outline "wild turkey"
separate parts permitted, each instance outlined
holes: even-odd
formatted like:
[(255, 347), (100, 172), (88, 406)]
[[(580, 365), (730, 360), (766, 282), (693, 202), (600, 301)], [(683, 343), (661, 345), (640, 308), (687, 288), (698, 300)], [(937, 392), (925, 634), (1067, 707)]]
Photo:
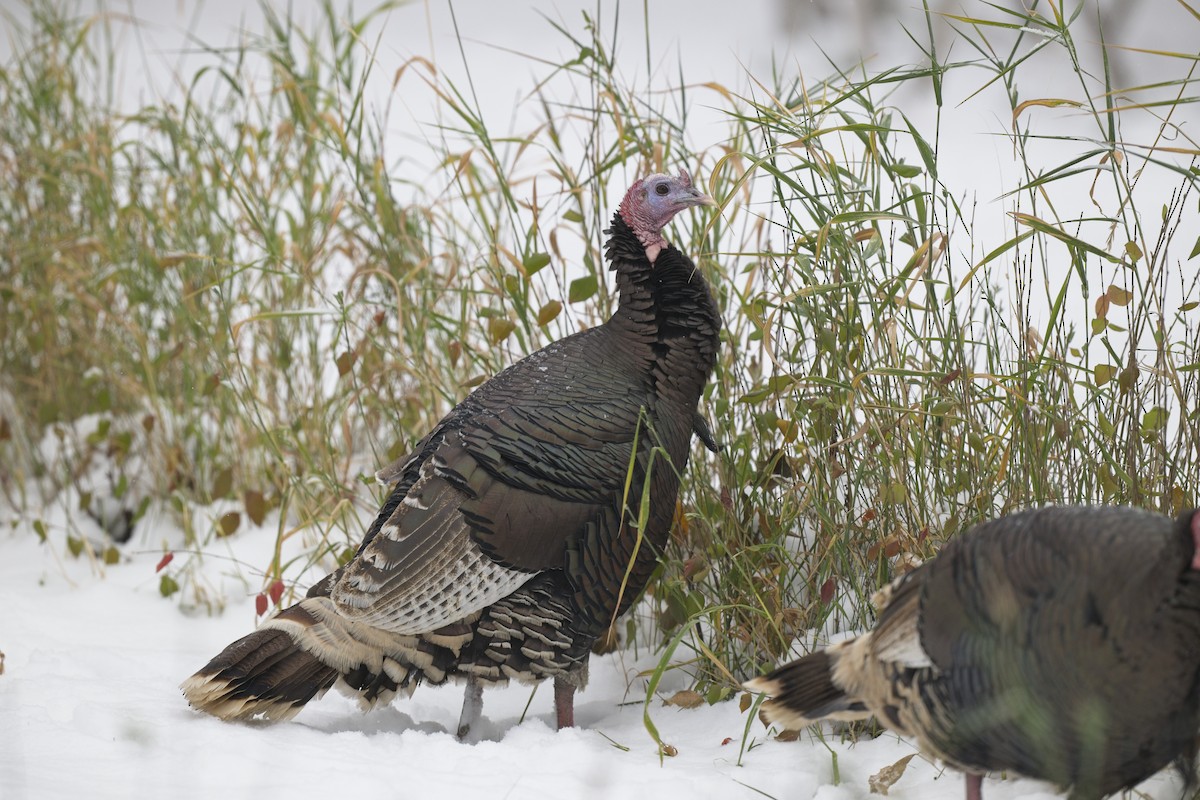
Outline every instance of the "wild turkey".
[(966, 772), (968, 800), (980, 799), (982, 772), (1006, 770), (1069, 787), (1072, 799), (1098, 798), (1136, 784), (1174, 760), (1189, 784), (1193, 782), (1200, 700), (1200, 515), (1189, 511), (1176, 521), (1141, 510), (1109, 507), (1054, 507), (1015, 514), (983, 524), (945, 546), (938, 556), (876, 593), (879, 620), (872, 631), (809, 655), (746, 683), (747, 689), (775, 696), (763, 706), (767, 719), (797, 729), (821, 719), (854, 720), (874, 715), (882, 724), (916, 739), (921, 749)]
[[(227, 647), (181, 686), (192, 706), (225, 719), (288, 719), (335, 683), (357, 695), (364, 709), (389, 700), (399, 691), (459, 678), (468, 681), (459, 735), (465, 736), (481, 711), (482, 685), (553, 678), (558, 727), (573, 725), (573, 693), (585, 684), (589, 647), (642, 592), (668, 535), (693, 433), (716, 446), (696, 406), (716, 361), (720, 316), (707, 284), (688, 257), (666, 242), (660, 230), (682, 209), (712, 203), (683, 172), (677, 178), (656, 173), (631, 185), (612, 221), (605, 252), (619, 289), (619, 307), (606, 323), (552, 343), (491, 378), (460, 403), (418, 444), (412, 456), (382, 472), (395, 486), (351, 561), (313, 586), (302, 600)], [(638, 531), (639, 509), (646, 525)]]

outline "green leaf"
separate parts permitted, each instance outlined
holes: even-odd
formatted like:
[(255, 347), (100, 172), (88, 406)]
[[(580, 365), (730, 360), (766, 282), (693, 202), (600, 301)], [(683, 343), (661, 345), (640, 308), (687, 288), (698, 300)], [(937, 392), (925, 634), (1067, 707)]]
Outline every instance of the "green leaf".
[(911, 216), (881, 211), (851, 211), (838, 214), (831, 218), (830, 223), (835, 224), (856, 223), (877, 221), (916, 222)]
[(1118, 385), (1123, 393), (1128, 393), (1135, 387), (1140, 371), (1136, 365), (1132, 364), (1122, 371), (1118, 378)]
[(1194, 258), (1198, 255), (1200, 255), (1200, 236), (1198, 236), (1195, 244), (1188, 257), (1188, 260)]
[(757, 386), (738, 399), (738, 403), (756, 403), (793, 387), (798, 381), (798, 376), (790, 374), (773, 376), (763, 383)]
[(114, 546), (110, 545), (103, 553), (103, 562), (107, 565), (113, 565), (119, 563), (120, 559), (120, 551)]
[(867, 240), (866, 245), (863, 249), (862, 255), (864, 260), (869, 259), (878, 253), (882, 250), (882, 237), (876, 232)]
[(1110, 381), (1114, 378), (1118, 370), (1115, 366), (1107, 364), (1099, 364), (1094, 367), (1094, 380), (1097, 386), (1102, 386)]
[(903, 118), (921, 157), (927, 172), (931, 177), (937, 178), (937, 167), (936, 158), (931, 147), (928, 143), (917, 131), (915, 127), (907, 117), (902, 112), (901, 117)]
[(45, 543), (48, 537), (46, 528), (44, 522), (39, 519), (33, 521), (32, 526), (39, 539), (39, 543)]
[(111, 419), (101, 419), (98, 423), (97, 428), (86, 436), (86, 441), (89, 445), (96, 446), (103, 442), (107, 435), (110, 428)]
[(1118, 263), (1119, 260), (1103, 250), (1093, 245), (1067, 233), (1059, 228), (1039, 218), (1029, 214), (1018, 212), (1012, 212), (1011, 216), (1020, 224), (1024, 225), (1044, 234), (1048, 235), (1085, 252), (1090, 253), (1112, 263)]
[(1144, 414), (1141, 426), (1143, 434), (1153, 434), (1163, 429), (1166, 425), (1169, 415), (1165, 408), (1155, 406)]
[(84, 544), (82, 539), (68, 535), (67, 540), (67, 547), (72, 556), (78, 558), (82, 552)]
[(147, 495), (143, 497), (133, 515), (132, 521), (136, 523), (142, 519), (148, 509), (152, 499), (150, 495)]
[(570, 284), (568, 294), (568, 301), (571, 303), (577, 303), (588, 299), (594, 295), (598, 288), (598, 281), (595, 275), (589, 275), (573, 280)]
[(1125, 244), (1125, 250), (1130, 259), (1131, 262), (1136, 263), (1140, 260), (1143, 254), (1141, 250), (1135, 242), (1130, 241)]
[(961, 291), (970, 281), (976, 272), (983, 266), (1001, 255), (1008, 250), (1034, 235), (1035, 231), (1026, 231), (1002, 244), (986, 255), (982, 260), (975, 264), (959, 284), (958, 291)]
[(944, 416), (954, 410), (957, 404), (954, 400), (943, 399), (934, 403), (930, 410), (930, 414), (934, 416)]
[(1106, 437), (1111, 438), (1115, 435), (1116, 429), (1114, 425), (1102, 411), (1098, 415), (1097, 424), (1100, 430)]
[(165, 598), (170, 596), (179, 591), (180, 587), (176, 580), (168, 574), (165, 573), (161, 576), (159, 590), (161, 596)]
[(567, 210), (562, 216), (563, 219), (570, 222), (579, 223), (583, 222), (583, 216), (574, 210)]
[(539, 271), (550, 263), (551, 259), (550, 254), (539, 252), (531, 254), (524, 260), (522, 264), (528, 275), (532, 275)]

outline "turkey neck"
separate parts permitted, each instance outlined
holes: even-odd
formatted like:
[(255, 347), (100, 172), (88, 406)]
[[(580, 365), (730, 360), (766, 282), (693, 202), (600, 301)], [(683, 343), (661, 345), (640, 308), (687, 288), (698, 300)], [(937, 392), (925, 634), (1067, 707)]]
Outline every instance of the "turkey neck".
[(606, 256), (616, 274), (619, 296), (618, 308), (607, 324), (625, 335), (654, 347), (656, 357), (663, 355), (662, 348), (688, 350), (695, 354), (698, 382), (693, 388), (697, 395), (691, 399), (693, 405), (715, 365), (721, 322), (719, 311), (706, 281), (690, 259), (670, 243), (661, 250), (653, 264), (648, 260), (644, 246), (618, 212), (614, 216), (606, 246)]

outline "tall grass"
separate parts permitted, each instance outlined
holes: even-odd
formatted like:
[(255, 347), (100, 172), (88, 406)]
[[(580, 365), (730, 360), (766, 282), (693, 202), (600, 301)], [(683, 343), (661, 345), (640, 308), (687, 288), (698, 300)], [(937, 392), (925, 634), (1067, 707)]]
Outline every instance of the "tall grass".
[[(220, 604), (203, 579), (204, 551), (276, 507), (281, 511), (276, 556), (254, 580), (291, 584), (346, 557), (379, 499), (363, 476), (404, 452), (472, 387), (520, 356), (610, 313), (601, 247), (612, 204), (638, 174), (683, 166), (698, 172), (722, 205), (717, 215), (680, 217), (672, 233), (713, 285), (727, 322), (720, 364), (702, 404), (726, 449), (717, 457), (695, 449), (671, 545), (641, 607), (619, 631), (630, 646), (690, 643), (692, 681), (712, 702), (730, 695), (740, 680), (830, 630), (870, 624), (872, 591), (971, 523), (1031, 504), (1113, 502), (1177, 512), (1200, 496), (1196, 255), (1197, 147), (1185, 126), (1197, 58), (1158, 56), (1175, 71), (1149, 86), (1120, 87), (1086, 69), (1079, 54), (1109, 47), (1074, 38), (1085, 3), (1065, 17), (1055, 5), (1014, 12), (981, 2), (908, 33), (924, 52), (917, 67), (836, 67), (814, 82), (789, 72), (752, 76), (749, 89), (679, 82), (674, 92), (649, 95), (622, 82), (604, 19), (555, 28), (578, 56), (545, 69), (534, 95), (542, 123), (527, 133), (489, 130), (472, 92), (421, 61), (406, 65), (393, 91), (420, 84), (436, 94), (444, 123), (424, 141), (444, 193), (387, 150), (388, 113), (369, 106), (365, 89), (374, 66), (373, 16), (346, 21), (327, 5), (316, 35), (270, 13), (262, 35), (188, 77), (183, 101), (123, 115), (101, 101), (112, 94), (111, 20), (38, 1), (19, 54), (0, 75), (0, 154), (0, 400), (0, 489), (18, 510), (71, 488), (88, 508), (99, 491), (121, 498), (133, 526), (148, 502), (172, 509), (187, 532), (186, 553), (164, 575), (164, 591), (192, 604)], [(951, 170), (942, 158), (944, 121), (975, 106), (948, 102), (948, 84), (1006, 97), (1012, 121), (1004, 129), (1020, 175), (1005, 198), (972, 200), (972, 174)], [(727, 138), (697, 145), (687, 133), (698, 96), (726, 112)], [(1038, 95), (1038, 73), (1049, 63), (1079, 78), (1071, 96)], [(919, 89), (929, 107), (901, 107), (901, 90)], [(285, 561), (283, 541), (301, 534), (303, 556)], [(946, 59), (950, 31), (967, 58)], [(199, 530), (190, 523), (203, 508), (214, 509)], [(1178, 24), (1200, 25), (1181, 3)]]

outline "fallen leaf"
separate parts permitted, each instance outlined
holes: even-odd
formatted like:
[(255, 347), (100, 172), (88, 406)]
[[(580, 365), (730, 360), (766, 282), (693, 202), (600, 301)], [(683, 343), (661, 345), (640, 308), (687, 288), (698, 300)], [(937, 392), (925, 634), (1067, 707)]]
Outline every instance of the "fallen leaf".
[(696, 692), (691, 690), (682, 690), (677, 692), (665, 701), (665, 705), (674, 705), (682, 708), (689, 709), (698, 707), (705, 702), (703, 696)]
[(915, 753), (906, 756), (889, 766), (883, 768), (868, 779), (870, 793), (887, 796), (890, 788), (902, 777), (910, 761), (914, 757)]

